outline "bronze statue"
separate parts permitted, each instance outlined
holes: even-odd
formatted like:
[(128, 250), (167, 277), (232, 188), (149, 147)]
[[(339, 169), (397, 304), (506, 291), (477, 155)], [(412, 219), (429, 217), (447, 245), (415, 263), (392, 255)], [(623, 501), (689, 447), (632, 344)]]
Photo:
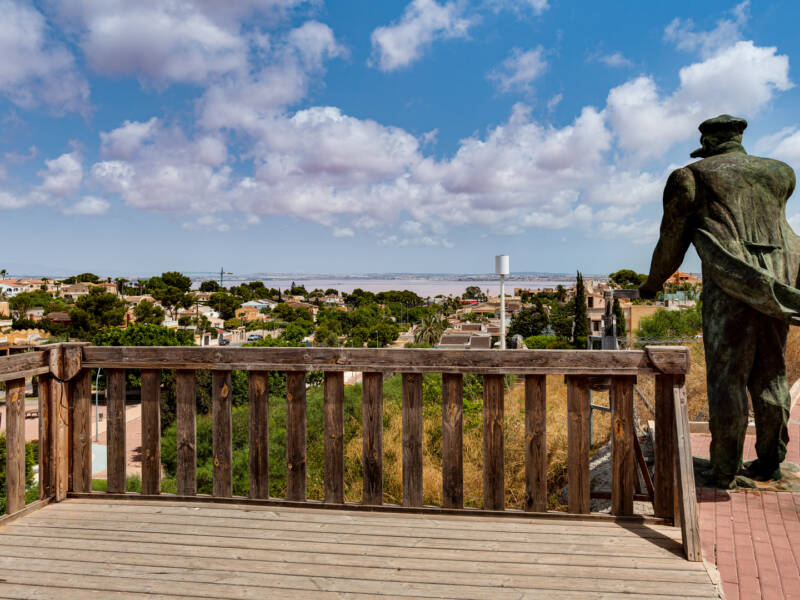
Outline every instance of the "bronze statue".
[(789, 323), (800, 323), (800, 292), (797, 288), (800, 242), (786, 220), (785, 206), (795, 187), (794, 169), (780, 161), (748, 155), (740, 142), (747, 121), (724, 114), (699, 125), (702, 147), (690, 155), (703, 159), (670, 173), (664, 192), (664, 210), (659, 240), (653, 255), (649, 276), (639, 291), (643, 297), (653, 297), (672, 273), (678, 269), (691, 242), (702, 260), (703, 282), (702, 301), (704, 347), (706, 352), (712, 473), (715, 483), (725, 488), (737, 486), (735, 479), (742, 466), (743, 445), (748, 423), (748, 389), (755, 414), (757, 458), (744, 474), (758, 480), (781, 479), (780, 465), (785, 457), (788, 439), (787, 424), (790, 403), (785, 364), (785, 348)]

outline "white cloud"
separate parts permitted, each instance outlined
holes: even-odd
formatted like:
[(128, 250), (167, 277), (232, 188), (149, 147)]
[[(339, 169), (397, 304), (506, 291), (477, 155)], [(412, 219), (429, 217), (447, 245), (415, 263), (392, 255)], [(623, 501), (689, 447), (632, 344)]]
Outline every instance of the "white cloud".
[(355, 233), (353, 229), (349, 227), (335, 227), (332, 232), (332, 235), (337, 238), (354, 237)]
[(203, 215), (191, 221), (184, 222), (182, 226), (184, 229), (193, 230), (208, 230), (220, 232), (227, 232), (231, 230), (231, 224), (221, 218), (214, 215)]
[(489, 75), (490, 79), (495, 81), (500, 91), (505, 92), (530, 90), (530, 85), (532, 81), (540, 76), (547, 68), (547, 62), (543, 57), (544, 49), (540, 46), (534, 49), (524, 51), (518, 48), (514, 48), (511, 53), (498, 68), (494, 69)]
[(788, 76), (789, 63), (787, 55), (778, 55), (775, 47), (757, 47), (750, 41), (741, 41), (704, 60), (682, 68), (679, 73), (680, 85), (671, 95), (661, 95), (652, 76), (642, 76), (614, 88), (608, 94), (606, 115), (618, 138), (621, 148), (647, 159), (661, 155), (675, 143), (696, 135), (696, 127), (703, 120), (722, 113), (750, 116), (756, 114), (769, 103), (777, 91), (785, 91), (793, 86)]
[(57, 114), (68, 112), (88, 113), (89, 84), (77, 68), (73, 56), (64, 45), (54, 40), (43, 16), (31, 3), (11, 0), (0, 0), (0, 92), (16, 105), (28, 109), (43, 107)]
[(4, 191), (0, 191), (0, 210), (12, 210), (21, 209), (27, 207), (29, 204), (27, 200), (21, 196)]
[(800, 168), (800, 130), (795, 126), (785, 128), (774, 134), (762, 137), (754, 145), (755, 151), (786, 162), (796, 168)]
[(629, 67), (633, 66), (633, 62), (624, 56), (621, 52), (617, 51), (609, 54), (594, 54), (589, 57), (589, 61), (595, 61), (600, 62), (610, 67), (616, 68)]
[(550, 98), (547, 102), (546, 106), (548, 114), (549, 113), (553, 112), (558, 105), (562, 101), (563, 97), (563, 93), (558, 93)]
[(788, 221), (793, 230), (796, 232), (800, 231), (800, 213), (788, 217)]
[(548, 0), (487, 0), (487, 5), (496, 12), (503, 10), (510, 10), (521, 14), (525, 10), (529, 10), (536, 16), (540, 15), (549, 8), (549, 4)]
[(82, 183), (83, 175), (82, 159), (76, 150), (62, 155), (55, 159), (45, 161), (47, 169), (38, 172), (39, 176), (43, 178), (42, 184), (38, 186), (38, 190), (47, 194), (54, 194), (60, 196), (68, 196), (76, 192)]
[(159, 127), (159, 120), (154, 117), (145, 122), (125, 121), (122, 126), (109, 132), (100, 132), (101, 146), (101, 155), (115, 159), (129, 159), (140, 148), (142, 144), (153, 136)]
[(61, 210), (64, 214), (73, 215), (94, 216), (106, 214), (110, 208), (111, 204), (105, 199), (94, 196), (84, 196), (81, 200)]
[(665, 40), (675, 43), (676, 47), (682, 50), (689, 51), (699, 50), (702, 56), (709, 57), (741, 40), (742, 36), (742, 29), (748, 20), (749, 0), (745, 0), (736, 6), (731, 12), (731, 17), (720, 19), (715, 28), (709, 31), (696, 32), (694, 22), (690, 19), (675, 18), (667, 27), (664, 34)]
[(381, 70), (390, 71), (406, 67), (420, 58), (425, 50), (437, 39), (467, 37), (471, 21), (463, 15), (463, 4), (454, 2), (440, 4), (433, 0), (413, 0), (407, 6), (399, 22), (386, 26), (376, 28), (371, 35), (373, 54), (372, 60)]

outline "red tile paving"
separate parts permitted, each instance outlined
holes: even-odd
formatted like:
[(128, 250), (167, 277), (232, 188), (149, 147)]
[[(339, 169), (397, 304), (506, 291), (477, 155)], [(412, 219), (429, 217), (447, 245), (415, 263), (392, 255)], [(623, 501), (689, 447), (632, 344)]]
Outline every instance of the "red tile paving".
[[(743, 491), (731, 492), (709, 489), (698, 489), (701, 542), (705, 559), (715, 563), (719, 571), (724, 593), (728, 600), (775, 599), (800, 599), (800, 493)], [(790, 439), (787, 460), (800, 465), (800, 403), (792, 412), (789, 429)], [(692, 434), (693, 455), (708, 458), (710, 436), (703, 434)], [(750, 460), (755, 459), (754, 436), (747, 436), (743, 458)]]

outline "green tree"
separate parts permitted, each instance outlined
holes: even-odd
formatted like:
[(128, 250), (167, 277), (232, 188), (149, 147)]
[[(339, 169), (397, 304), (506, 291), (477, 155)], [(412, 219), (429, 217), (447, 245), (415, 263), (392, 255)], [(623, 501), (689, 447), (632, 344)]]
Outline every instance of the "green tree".
[(558, 337), (569, 340), (572, 336), (573, 325), (575, 314), (575, 302), (573, 300), (565, 304), (556, 303), (551, 307), (550, 320), (550, 326), (553, 331)]
[(207, 304), (211, 307), (215, 309), (220, 313), (220, 317), (225, 320), (235, 317), (235, 312), (242, 304), (241, 300), (223, 291), (212, 293)]
[(430, 315), (427, 317), (423, 318), (421, 322), (417, 327), (414, 339), (415, 343), (423, 343), (435, 346), (439, 341), (442, 334), (447, 328), (447, 321), (434, 315)]
[(95, 274), (87, 272), (88, 273), (83, 273), (69, 277), (63, 280), (62, 283), (66, 284), (87, 283), (100, 283), (101, 280), (100, 277)]
[(647, 278), (647, 275), (638, 273), (630, 269), (622, 269), (608, 275), (610, 282), (623, 289), (635, 289), (641, 286)]
[(473, 299), (479, 301), (486, 302), (487, 298), (485, 294), (481, 292), (481, 289), (477, 286), (468, 286), (462, 296), (463, 299)]
[(162, 308), (147, 300), (142, 300), (134, 309), (134, 316), (136, 323), (144, 324), (161, 325), (163, 322), (166, 314)]
[(199, 290), (202, 292), (216, 292), (220, 290), (220, 286), (218, 282), (214, 280), (207, 280), (202, 282), (201, 282)]
[(175, 271), (161, 273), (161, 280), (165, 283), (167, 287), (175, 287), (186, 293), (191, 289), (191, 280), (188, 276), (184, 276), (182, 273)]
[(98, 332), (93, 341), (94, 345), (101, 346), (188, 346), (193, 345), (193, 337), (190, 331), (182, 330), (173, 330), (166, 327), (145, 323), (141, 324), (135, 323), (123, 329), (111, 328)]
[(193, 302), (193, 298), (182, 289), (175, 286), (170, 285), (168, 286), (155, 288), (151, 293), (154, 298), (167, 310), (172, 314), (173, 318), (177, 318), (177, 313), (180, 308), (188, 308), (192, 306)]
[(544, 334), (548, 328), (549, 320), (548, 314), (540, 299), (535, 298), (532, 305), (524, 307), (513, 316), (508, 332), (509, 339), (515, 335), (521, 335), (524, 339), (533, 336), (538, 336)]
[(73, 334), (82, 339), (89, 339), (101, 330), (107, 327), (117, 327), (123, 324), (126, 311), (126, 304), (115, 295), (107, 292), (100, 288), (92, 288), (87, 295), (79, 297), (73, 308), (69, 312)]
[(662, 309), (649, 316), (641, 318), (639, 326), (635, 333), (636, 337), (644, 341), (655, 341), (666, 344), (671, 343), (679, 343), (698, 334), (702, 329), (702, 310), (699, 302), (695, 307), (684, 310), (672, 310)]
[(21, 315), (32, 307), (42, 307), (45, 314), (64, 310), (66, 306), (63, 300), (54, 297), (46, 291), (40, 290), (36, 290), (31, 292), (22, 292), (9, 299), (9, 307)]
[(574, 323), (572, 333), (572, 342), (576, 344), (583, 338), (587, 338), (589, 334), (589, 324), (585, 286), (582, 275), (579, 270), (577, 273), (576, 292), (574, 299)]
[(618, 298), (614, 298), (613, 305), (613, 313), (616, 318), (616, 331), (617, 337), (625, 337), (627, 334), (627, 326), (625, 317), (624, 312), (622, 308)]

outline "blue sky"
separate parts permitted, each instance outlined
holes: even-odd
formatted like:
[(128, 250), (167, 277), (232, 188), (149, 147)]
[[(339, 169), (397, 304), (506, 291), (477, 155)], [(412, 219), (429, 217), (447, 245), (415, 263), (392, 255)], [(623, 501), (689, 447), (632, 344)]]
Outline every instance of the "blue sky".
[[(564, 0), (387, 1), (193, 0), (174, 2), (107, 0), (0, 1), (0, 220), (3, 237), (0, 266), (18, 274), (94, 272), (142, 275), (164, 270), (258, 272), (488, 272), (496, 253), (510, 253), (513, 271), (605, 273), (625, 266), (646, 271), (658, 230), (664, 181), (698, 144), (697, 123), (725, 111), (750, 120), (744, 142), (749, 151), (800, 165), (800, 118), (793, 66), (800, 47), (795, 33), (800, 7), (794, 2), (568, 2)], [(800, 202), (792, 198), (786, 211), (800, 230)], [(683, 265), (688, 270), (700, 269), (693, 252)]]

